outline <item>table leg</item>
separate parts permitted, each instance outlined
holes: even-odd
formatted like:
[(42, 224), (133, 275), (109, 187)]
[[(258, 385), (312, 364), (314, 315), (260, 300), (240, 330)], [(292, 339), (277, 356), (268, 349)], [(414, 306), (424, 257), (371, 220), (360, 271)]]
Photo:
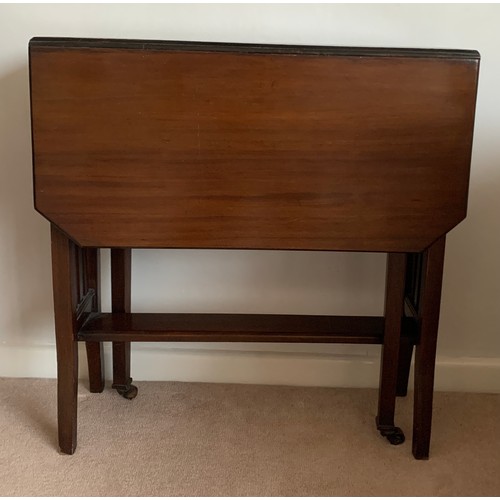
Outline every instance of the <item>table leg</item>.
[[(422, 254), (418, 253), (407, 253), (407, 264), (405, 290), (405, 314), (416, 319), (417, 315), (420, 290), (420, 286), (422, 265)], [(406, 396), (408, 389), (408, 383), (415, 341), (413, 332), (405, 332), (408, 334), (403, 334), (401, 341), (399, 360), (397, 391), (397, 396)]]
[(376, 420), (377, 428), (392, 444), (402, 444), (405, 439), (403, 432), (394, 423), (395, 405), (398, 376), (398, 362), (400, 349), (401, 329), (404, 310), (404, 298), (407, 256), (403, 253), (389, 253), (387, 259), (387, 268), (386, 283), (384, 340), (382, 350), (382, 356), (380, 376), (378, 415)]
[(396, 395), (399, 397), (403, 397), (407, 395), (410, 370), (413, 353), (413, 341), (407, 336), (403, 335), (401, 338), (398, 369)]
[[(102, 342), (86, 342), (86, 346), (88, 365), (90, 392), (99, 393), (103, 391), (105, 383), (104, 374), (104, 360)], [(99, 249), (95, 248), (83, 248), (85, 267), (85, 284), (86, 290), (93, 289), (95, 292), (94, 300), (92, 306), (92, 312), (98, 312), (101, 310), (100, 299), (100, 274)]]
[(76, 309), (78, 297), (76, 245), (63, 233), (56, 226), (51, 225), (53, 287), (57, 360), (58, 429), (59, 445), (62, 453), (73, 454), (77, 444), (77, 401), (78, 379), (78, 350), (76, 324)]
[(438, 327), (439, 319), (445, 244), (445, 235), (428, 248), (423, 255), (423, 260), (419, 304), (419, 320), (420, 330), (419, 341), (416, 347), (415, 362), (414, 420), (413, 429), (413, 455), (418, 459), (427, 459), (429, 455), (431, 428), (434, 378)]
[[(111, 256), (112, 305), (112, 312), (117, 313), (130, 313), (131, 309), (131, 249), (111, 249)], [(137, 387), (131, 384), (132, 380), (130, 376), (130, 353), (131, 347), (130, 342), (113, 342), (113, 387), (124, 397), (128, 399), (133, 399), (137, 394)]]

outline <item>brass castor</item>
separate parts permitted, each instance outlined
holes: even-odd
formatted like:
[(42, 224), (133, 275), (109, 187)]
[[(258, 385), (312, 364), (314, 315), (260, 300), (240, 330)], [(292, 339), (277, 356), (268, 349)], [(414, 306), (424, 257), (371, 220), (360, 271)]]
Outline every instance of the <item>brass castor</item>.
[(386, 428), (378, 428), (382, 436), (387, 438), (388, 441), (393, 445), (399, 445), (405, 442), (405, 436), (402, 430), (398, 427), (390, 427)]
[(131, 400), (133, 399), (137, 396), (138, 392), (138, 388), (134, 385), (130, 384), (126, 386), (114, 386), (114, 387), (121, 396), (125, 398)]

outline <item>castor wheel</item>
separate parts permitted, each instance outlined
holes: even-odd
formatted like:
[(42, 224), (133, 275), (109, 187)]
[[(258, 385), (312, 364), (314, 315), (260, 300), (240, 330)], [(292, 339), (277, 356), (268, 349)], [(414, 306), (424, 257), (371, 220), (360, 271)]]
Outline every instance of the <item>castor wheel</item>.
[(135, 398), (137, 396), (138, 392), (138, 388), (134, 385), (131, 384), (127, 386), (116, 386), (114, 387), (121, 396), (127, 399), (131, 400)]
[(405, 442), (405, 436), (402, 430), (398, 427), (392, 427), (385, 429), (379, 429), (382, 436), (387, 438), (388, 441), (393, 445), (399, 445)]

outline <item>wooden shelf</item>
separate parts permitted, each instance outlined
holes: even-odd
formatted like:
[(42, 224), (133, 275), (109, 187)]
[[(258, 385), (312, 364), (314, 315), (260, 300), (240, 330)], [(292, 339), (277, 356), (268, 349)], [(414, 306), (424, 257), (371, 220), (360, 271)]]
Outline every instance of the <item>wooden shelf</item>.
[[(191, 314), (127, 313), (95, 313), (90, 316), (79, 332), (78, 339), (88, 341), (141, 341), (145, 342), (164, 341), (215, 341), (258, 342), (351, 343), (378, 344), (382, 343), (384, 327), (384, 317), (293, 315), (252, 314)], [(408, 335), (412, 336), (415, 330), (413, 320), (405, 318), (403, 331)]]

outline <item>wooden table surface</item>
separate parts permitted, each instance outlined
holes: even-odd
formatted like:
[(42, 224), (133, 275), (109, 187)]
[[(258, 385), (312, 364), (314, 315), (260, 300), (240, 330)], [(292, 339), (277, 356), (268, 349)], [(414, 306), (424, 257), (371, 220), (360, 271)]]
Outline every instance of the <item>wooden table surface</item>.
[(466, 212), (478, 65), (478, 56), (474, 51), (386, 50), (361, 49), (252, 47), (186, 43), (140, 44), (41, 41), (31, 41), (31, 73), (35, 199), (36, 209), (83, 247), (232, 248), (373, 251), (421, 251), (465, 218)]

